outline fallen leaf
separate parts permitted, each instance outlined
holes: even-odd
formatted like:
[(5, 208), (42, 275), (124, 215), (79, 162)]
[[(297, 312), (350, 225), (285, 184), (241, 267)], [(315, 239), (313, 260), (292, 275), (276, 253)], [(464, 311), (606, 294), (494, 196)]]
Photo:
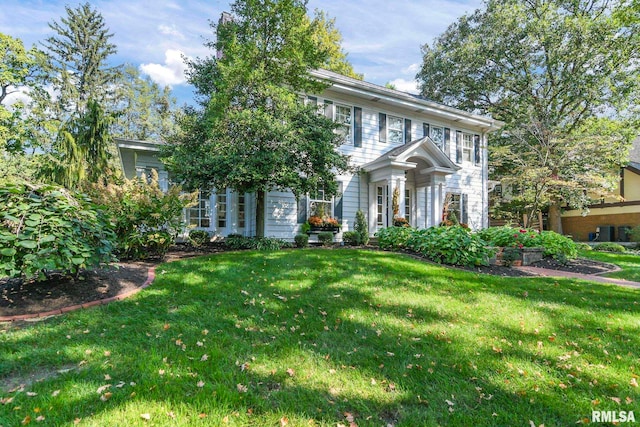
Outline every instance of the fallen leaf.
[(167, 323), (163, 325), (163, 329), (166, 330), (168, 330), (170, 328), (170, 324)]
[(608, 397), (615, 402), (616, 402), (619, 406), (621, 402), (621, 399), (617, 397)]
[(151, 417), (149, 413), (143, 413), (145, 414), (141, 414), (140, 417), (145, 420), (150, 420)]
[(201, 357), (200, 361), (204, 361), (203, 362), (208, 360), (209, 356), (206, 354), (205, 354)]
[(82, 419), (80, 418), (75, 418), (74, 421), (74, 425), (76, 425), (80, 423)]
[(107, 381), (111, 380), (111, 378), (109, 374), (105, 374), (104, 377), (105, 381)]
[(26, 395), (30, 397), (38, 396), (36, 395), (39, 393), (34, 392), (26, 392)]
[(103, 394), (101, 393), (106, 390), (112, 386), (111, 384), (107, 384), (98, 388), (96, 392), (99, 394)]
[(295, 376), (295, 371), (292, 369), (290, 368), (286, 370), (286, 373), (291, 377)]
[(99, 398), (103, 401), (106, 401), (110, 399), (112, 395), (112, 393), (110, 392), (108, 392), (104, 394)]
[(289, 421), (287, 417), (282, 417), (280, 420), (280, 426), (283, 427), (287, 426), (289, 422)]
[(197, 383), (197, 387), (201, 388), (204, 387), (205, 383), (203, 381), (200, 381)]
[(176, 415), (171, 411), (167, 413), (167, 416), (173, 419), (177, 418), (176, 417)]
[(31, 416), (27, 415), (22, 421), (21, 424), (24, 425), (28, 425), (31, 421)]
[(207, 417), (207, 414), (205, 413), (200, 413), (199, 416), (200, 419), (203, 419)]
[(238, 385), (237, 383), (237, 388), (238, 392), (243, 393), (247, 392), (248, 390), (247, 386), (244, 385), (239, 383)]
[(104, 351), (104, 355), (105, 357), (109, 357), (111, 356), (111, 352), (109, 351)]
[(638, 383), (635, 377), (633, 377), (630, 381), (630, 385), (634, 387), (638, 387)]

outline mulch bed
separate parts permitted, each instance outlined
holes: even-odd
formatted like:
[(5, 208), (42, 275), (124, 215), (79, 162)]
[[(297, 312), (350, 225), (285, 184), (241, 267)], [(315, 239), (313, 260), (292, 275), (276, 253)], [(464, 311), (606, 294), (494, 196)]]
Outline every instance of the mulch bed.
[[(163, 259), (145, 262), (126, 262), (102, 269), (84, 271), (76, 278), (69, 278), (53, 274), (48, 280), (40, 282), (25, 282), (13, 279), (0, 280), (0, 317), (39, 313), (56, 310), (97, 300), (104, 299), (132, 291), (140, 287), (147, 280), (149, 268), (161, 262), (219, 252), (224, 250), (220, 244), (212, 244), (201, 248), (195, 249), (186, 245), (175, 245)], [(589, 260), (581, 259), (562, 264), (552, 259), (548, 259), (534, 265), (538, 267), (588, 274), (601, 273), (612, 270), (611, 265)], [(499, 266), (464, 268), (469, 271), (506, 277), (514, 277), (531, 276), (527, 273), (513, 268)]]

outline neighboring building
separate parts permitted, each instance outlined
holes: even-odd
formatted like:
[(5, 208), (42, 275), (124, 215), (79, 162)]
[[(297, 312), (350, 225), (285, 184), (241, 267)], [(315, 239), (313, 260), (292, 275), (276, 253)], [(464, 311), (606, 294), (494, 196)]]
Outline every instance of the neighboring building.
[[(330, 117), (344, 125), (345, 142), (338, 150), (351, 157), (351, 164), (360, 168), (360, 172), (352, 175), (337, 175), (340, 193), (337, 197), (327, 197), (321, 191), (296, 200), (291, 192), (272, 191), (267, 194), (265, 206), (265, 235), (290, 240), (299, 232), (301, 224), (321, 205), (329, 216), (337, 218), (342, 225), (342, 232), (353, 229), (357, 209), (363, 210), (368, 219), (372, 236), (378, 229), (392, 225), (392, 195), (395, 188), (399, 189), (399, 214), (415, 227), (424, 228), (441, 223), (444, 204), (460, 220), (476, 230), (488, 226), (488, 197), (487, 134), (500, 128), (502, 123), (487, 117), (476, 115), (429, 101), (413, 95), (343, 76), (329, 71), (319, 70), (311, 74), (331, 85), (324, 93), (306, 97), (307, 101), (316, 104)], [(186, 217), (188, 226), (224, 236), (235, 233), (251, 236), (255, 234), (255, 199), (253, 194), (238, 194), (228, 189), (220, 192), (201, 191), (198, 205), (188, 210)], [(167, 175), (157, 157), (159, 146), (150, 142), (118, 140), (125, 175), (130, 178), (155, 167), (159, 172), (161, 185), (166, 185)]]
[(578, 241), (589, 241), (597, 237), (597, 241), (628, 241), (628, 229), (640, 225), (640, 137), (634, 140), (630, 155), (630, 163), (621, 169), (621, 180), (616, 193), (622, 200), (615, 199), (603, 200), (599, 203), (590, 206), (588, 214), (584, 216), (581, 210), (566, 210), (562, 216), (563, 233), (571, 236)]

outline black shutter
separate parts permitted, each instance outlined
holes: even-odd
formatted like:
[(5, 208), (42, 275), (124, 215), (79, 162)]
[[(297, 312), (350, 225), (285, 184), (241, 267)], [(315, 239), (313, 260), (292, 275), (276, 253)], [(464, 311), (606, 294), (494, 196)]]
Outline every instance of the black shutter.
[(354, 107), (354, 147), (362, 147), (362, 108), (358, 107)]
[(333, 102), (329, 100), (325, 100), (324, 102), (324, 106), (325, 110), (324, 112), (326, 117), (332, 120), (333, 120)]
[(462, 144), (463, 136), (462, 132), (458, 131), (456, 133), (456, 163), (461, 163), (462, 161)]
[(298, 224), (302, 224), (307, 221), (307, 197), (305, 196), (301, 196), (298, 198), (297, 207), (297, 222)]
[(404, 143), (406, 144), (412, 141), (412, 137), (411, 120), (409, 119), (405, 119), (404, 124), (405, 129), (404, 130)]
[(335, 217), (338, 221), (340, 223), (342, 222), (343, 210), (343, 184), (342, 182), (338, 182), (338, 192), (334, 199), (335, 203), (334, 210), (334, 215)]
[(475, 165), (479, 165), (481, 162), (480, 141), (480, 135), (474, 135), (474, 161)]
[(423, 137), (427, 137), (431, 136), (429, 135), (430, 131), (430, 127), (428, 123), (423, 123)]
[(444, 140), (443, 151), (450, 159), (450, 150), (451, 130), (448, 128), (444, 128)]
[(461, 222), (468, 225), (468, 194), (462, 194), (460, 203), (461, 215)]
[(379, 141), (382, 142), (387, 142), (386, 121), (387, 116), (383, 113), (379, 113)]

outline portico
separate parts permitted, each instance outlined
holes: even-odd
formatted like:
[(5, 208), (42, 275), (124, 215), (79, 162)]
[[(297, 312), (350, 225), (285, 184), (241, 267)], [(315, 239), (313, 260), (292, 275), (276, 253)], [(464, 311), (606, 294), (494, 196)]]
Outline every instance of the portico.
[(429, 137), (424, 137), (389, 151), (375, 160), (364, 165), (362, 169), (369, 174), (369, 229), (373, 232), (385, 227), (393, 225), (393, 209), (392, 202), (394, 189), (398, 188), (398, 217), (404, 217), (413, 227), (426, 228), (440, 223), (447, 176), (455, 173), (461, 168), (450, 160)]

